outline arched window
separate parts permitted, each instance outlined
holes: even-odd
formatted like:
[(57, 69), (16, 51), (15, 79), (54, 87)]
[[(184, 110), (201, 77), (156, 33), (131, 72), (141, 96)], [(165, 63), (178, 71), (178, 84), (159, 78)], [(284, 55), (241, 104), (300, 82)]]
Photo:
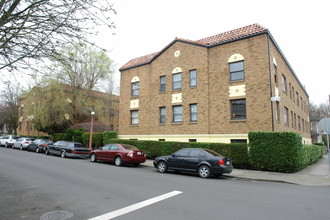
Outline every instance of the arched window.
[(244, 58), (242, 55), (238, 54), (233, 54), (228, 60), (230, 76), (230, 81), (244, 80), (245, 79), (244, 66)]

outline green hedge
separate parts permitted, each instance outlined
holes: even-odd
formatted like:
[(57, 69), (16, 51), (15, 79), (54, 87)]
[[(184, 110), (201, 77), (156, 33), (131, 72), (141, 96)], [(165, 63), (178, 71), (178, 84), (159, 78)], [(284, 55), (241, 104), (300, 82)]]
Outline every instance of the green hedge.
[(208, 148), (217, 152), (224, 156), (229, 157), (232, 161), (234, 168), (249, 168), (250, 166), (247, 144), (233, 144), (213, 143), (191, 142), (182, 142), (160, 141), (154, 141), (136, 140), (114, 139), (107, 139), (104, 144), (114, 143), (118, 143), (134, 145), (141, 150), (145, 151), (148, 159), (153, 159), (159, 156), (169, 155), (182, 148)]
[(117, 139), (118, 137), (118, 136), (117, 132), (111, 131), (106, 131), (104, 132), (103, 133), (103, 143), (109, 143), (109, 140), (114, 138)]
[[(104, 145), (103, 142), (103, 133), (93, 133), (92, 136), (92, 149), (96, 149), (102, 147)], [(89, 147), (89, 140), (90, 134), (89, 132), (85, 132), (84, 134), (83, 132), (82, 139), (82, 143), (83, 143), (85, 147)]]
[(249, 132), (250, 150), (250, 156), (252, 164), (258, 169), (279, 172), (290, 173), (298, 171), (304, 168), (310, 164), (315, 162), (323, 155), (322, 146), (308, 145), (303, 145), (301, 136), (299, 134), (291, 132)]

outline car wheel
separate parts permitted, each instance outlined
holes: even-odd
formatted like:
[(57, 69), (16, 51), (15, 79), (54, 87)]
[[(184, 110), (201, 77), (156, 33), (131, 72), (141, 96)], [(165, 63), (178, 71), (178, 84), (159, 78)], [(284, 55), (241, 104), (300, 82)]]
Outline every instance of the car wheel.
[(5, 144), (5, 148), (8, 148), (8, 144), (6, 142)]
[(39, 153), (40, 151), (38, 147), (36, 149), (36, 153)]
[(122, 160), (120, 156), (117, 156), (115, 159), (115, 165), (117, 166), (121, 166), (122, 164)]
[(45, 152), (46, 155), (49, 155), (49, 149), (46, 149)]
[(161, 173), (163, 173), (167, 172), (168, 166), (167, 168), (167, 163), (163, 161), (159, 161), (161, 162), (158, 162), (157, 166), (157, 170)]
[(23, 149), (22, 144), (20, 147), (21, 152)]
[(92, 154), (90, 158), (91, 162), (97, 162), (96, 154)]
[(206, 165), (201, 165), (198, 170), (198, 172), (199, 176), (203, 178), (207, 178), (209, 177), (211, 172), (210, 173), (210, 168)]
[(66, 152), (64, 151), (61, 152), (61, 157), (64, 158), (66, 157)]

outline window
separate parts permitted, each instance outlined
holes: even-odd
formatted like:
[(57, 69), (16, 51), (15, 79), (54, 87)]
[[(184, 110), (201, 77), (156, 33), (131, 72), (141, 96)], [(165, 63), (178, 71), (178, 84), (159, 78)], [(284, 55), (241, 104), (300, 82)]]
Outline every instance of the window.
[(139, 121), (138, 119), (139, 115), (139, 111), (137, 110), (132, 110), (131, 113), (131, 125), (137, 125)]
[(160, 109), (160, 123), (165, 123), (166, 121), (166, 109), (167, 108), (163, 107), (158, 108)]
[(303, 101), (301, 96), (300, 98), (300, 106), (302, 110), (303, 108)]
[(299, 95), (297, 91), (296, 93), (296, 102), (299, 107)]
[(284, 93), (287, 93), (287, 87), (286, 78), (283, 74), (282, 77), (282, 89)]
[(182, 149), (180, 150), (175, 153), (176, 158), (177, 157), (188, 157), (190, 150), (188, 149)]
[(135, 82), (131, 84), (131, 96), (134, 97), (139, 96), (139, 82)]
[(160, 76), (160, 92), (165, 92), (166, 90), (166, 76)]
[(244, 61), (238, 61), (240, 62), (229, 63), (230, 77), (230, 81), (243, 80), (245, 76), (244, 75)]
[[(192, 157), (199, 158), (201, 153), (201, 151), (196, 149), (192, 149), (190, 153), (190, 157)], [(197, 139), (192, 139), (195, 140)], [(189, 140), (191, 140), (190, 138)]]
[(296, 113), (294, 113), (294, 128), (296, 129), (297, 128), (296, 117)]
[(231, 119), (233, 120), (237, 120), (246, 119), (246, 100), (244, 99), (239, 99), (235, 100), (231, 100), (230, 102), (231, 106)]
[(275, 83), (278, 83), (277, 74), (277, 67), (274, 63), (274, 79)]
[(197, 122), (197, 104), (190, 104), (190, 122)]
[(287, 107), (284, 107), (284, 121), (285, 125), (287, 125), (288, 127), (289, 123), (289, 111)]
[(294, 87), (292, 87), (292, 99), (294, 103), (295, 101), (295, 94)]
[(247, 143), (247, 139), (230, 139), (231, 143)]
[(291, 83), (289, 83), (290, 95), (290, 99), (292, 99), (292, 90)]
[(189, 71), (190, 83), (190, 87), (196, 87), (197, 85), (197, 70), (191, 70)]
[(301, 123), (300, 116), (298, 116), (298, 130), (301, 130)]
[(177, 90), (182, 88), (182, 73), (176, 73), (178, 74), (173, 74), (172, 77), (172, 88), (173, 90)]
[(279, 103), (280, 102), (276, 101), (276, 119), (279, 123), (280, 121), (280, 110)]
[(305, 121), (306, 120), (302, 119), (302, 131), (305, 132)]
[(294, 118), (293, 111), (291, 111), (291, 123), (293, 129), (294, 127)]
[(182, 107), (181, 105), (179, 106), (173, 106), (173, 122), (182, 122)]
[(159, 141), (165, 141), (165, 139), (159, 139)]
[(192, 142), (197, 142), (197, 139), (190, 139), (187, 141)]

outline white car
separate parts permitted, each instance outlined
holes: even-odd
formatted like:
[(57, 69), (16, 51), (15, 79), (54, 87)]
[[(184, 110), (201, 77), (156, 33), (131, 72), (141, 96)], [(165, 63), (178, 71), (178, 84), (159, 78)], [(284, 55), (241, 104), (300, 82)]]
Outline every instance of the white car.
[(14, 144), (18, 138), (20, 138), (19, 136), (13, 135), (9, 135), (7, 136), (6, 136), (1, 139), (0, 140), (0, 144), (1, 146), (5, 146), (6, 148), (9, 147), (13, 147)]
[(17, 140), (12, 147), (13, 149), (15, 148), (19, 148), (20, 150), (27, 149), (29, 144), (33, 142), (33, 140), (29, 138), (25, 137), (22, 137), (18, 139)]

